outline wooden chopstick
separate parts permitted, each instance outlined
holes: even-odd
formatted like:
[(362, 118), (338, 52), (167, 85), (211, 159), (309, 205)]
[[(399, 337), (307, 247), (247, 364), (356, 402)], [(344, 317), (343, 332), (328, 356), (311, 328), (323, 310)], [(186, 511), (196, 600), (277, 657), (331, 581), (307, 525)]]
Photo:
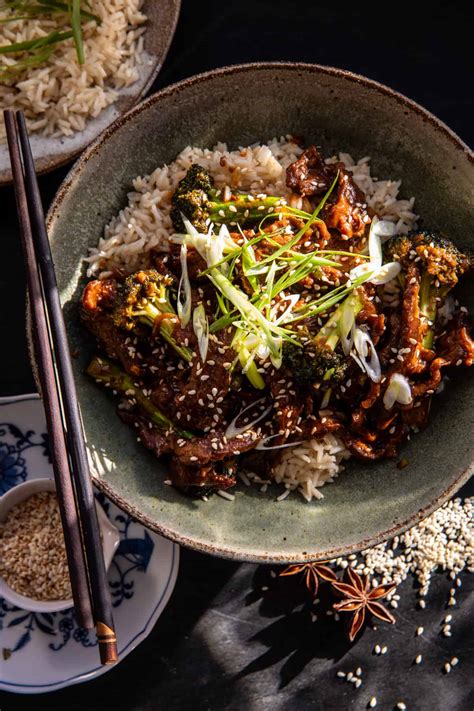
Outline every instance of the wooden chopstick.
[(87, 572), (75, 502), (74, 491), (69, 468), (69, 461), (63, 433), (63, 428), (52, 354), (50, 347), (46, 315), (44, 309), (39, 271), (36, 262), (26, 194), (23, 176), (19, 142), (17, 136), (14, 116), (11, 111), (5, 111), (4, 115), (20, 226), (20, 234), (26, 269), (27, 282), (31, 314), (33, 342), (50, 440), (50, 450), (64, 535), (74, 603), (78, 623), (81, 627), (90, 628), (94, 627), (88, 583)]
[(31, 232), (34, 251), (39, 268), (44, 302), (49, 326), (50, 342), (54, 354), (59, 395), (63, 413), (64, 433), (69, 454), (84, 545), (94, 615), (101, 660), (102, 664), (113, 664), (117, 659), (117, 649), (111, 604), (109, 595), (93, 489), (91, 481), (80, 413), (78, 405), (68, 344), (41, 200), (24, 116), (20, 111), (17, 115), (19, 137), (23, 155), (23, 162), (26, 181), (26, 194), (32, 228)]
[(19, 111), (17, 118), (20, 142), (22, 149), (28, 199), (35, 243), (35, 251), (43, 283), (44, 295), (48, 313), (66, 425), (66, 436), (79, 508), (91, 588), (93, 606), (102, 664), (113, 664), (117, 659), (117, 650), (112, 611), (105, 568), (98, 521), (86, 450), (82, 422), (76, 392), (68, 343), (42, 205), (24, 114)]

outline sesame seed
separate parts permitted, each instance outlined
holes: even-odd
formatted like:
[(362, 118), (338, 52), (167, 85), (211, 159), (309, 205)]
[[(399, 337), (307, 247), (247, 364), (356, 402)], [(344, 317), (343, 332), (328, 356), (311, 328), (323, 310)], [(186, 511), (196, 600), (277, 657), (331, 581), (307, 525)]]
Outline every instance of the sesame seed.
[(451, 667), (455, 666), (459, 663), (459, 659), (458, 658), (454, 656), (450, 661)]
[(377, 700), (375, 696), (373, 696), (370, 700), (368, 705), (370, 709), (371, 708), (374, 708), (377, 704)]
[(444, 670), (447, 674), (451, 672), (451, 664), (449, 662), (444, 665)]
[(407, 707), (406, 708), (406, 704), (402, 701), (399, 701), (396, 706), (397, 709), (400, 709), (400, 711), (405, 711)]
[(416, 630), (416, 636), (419, 636), (423, 634), (424, 630), (423, 626), (419, 626)]

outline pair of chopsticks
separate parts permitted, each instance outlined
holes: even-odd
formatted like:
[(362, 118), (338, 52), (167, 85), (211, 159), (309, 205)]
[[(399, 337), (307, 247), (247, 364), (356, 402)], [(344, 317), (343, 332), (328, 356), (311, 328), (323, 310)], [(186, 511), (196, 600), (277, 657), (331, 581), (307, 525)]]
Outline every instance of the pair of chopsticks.
[(77, 400), (67, 339), (38, 184), (24, 116), (22, 112), (15, 113), (5, 109), (4, 114), (26, 272), (30, 308), (33, 345), (51, 445), (51, 455), (64, 534), (75, 609), (79, 626), (90, 629), (96, 627), (101, 664), (114, 664), (117, 660), (117, 649), (111, 605), (107, 583), (98, 521), (88, 463), (81, 418)]

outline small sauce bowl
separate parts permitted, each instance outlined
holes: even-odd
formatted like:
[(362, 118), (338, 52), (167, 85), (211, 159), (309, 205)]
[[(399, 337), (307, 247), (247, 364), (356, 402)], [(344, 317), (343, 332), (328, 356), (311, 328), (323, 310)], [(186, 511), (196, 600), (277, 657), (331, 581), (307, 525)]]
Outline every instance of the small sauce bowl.
[[(27, 481), (12, 488), (0, 497), (0, 522), (5, 521), (12, 508), (36, 494), (43, 492), (56, 492), (55, 480), (46, 478), (40, 478)], [(42, 601), (26, 596), (15, 591), (8, 585), (4, 578), (0, 575), (0, 596), (21, 609), (41, 613), (62, 611), (71, 608), (74, 604), (72, 599)], [(100, 530), (105, 565), (108, 570), (120, 541), (120, 535), (116, 527), (111, 523), (101, 505), (96, 500), (96, 506)]]

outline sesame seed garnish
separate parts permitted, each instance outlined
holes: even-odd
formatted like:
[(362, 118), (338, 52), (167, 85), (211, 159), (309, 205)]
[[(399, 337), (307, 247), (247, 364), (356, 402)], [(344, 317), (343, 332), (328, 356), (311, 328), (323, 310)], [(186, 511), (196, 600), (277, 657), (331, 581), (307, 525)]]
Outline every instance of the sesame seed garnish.
[(424, 630), (423, 626), (419, 626), (416, 630), (416, 636), (419, 636), (423, 634)]
[(370, 700), (368, 705), (370, 709), (376, 707), (377, 703), (377, 700), (375, 696), (373, 696)]
[(421, 654), (418, 654), (415, 658), (415, 664), (417, 665), (421, 664), (423, 658)]

